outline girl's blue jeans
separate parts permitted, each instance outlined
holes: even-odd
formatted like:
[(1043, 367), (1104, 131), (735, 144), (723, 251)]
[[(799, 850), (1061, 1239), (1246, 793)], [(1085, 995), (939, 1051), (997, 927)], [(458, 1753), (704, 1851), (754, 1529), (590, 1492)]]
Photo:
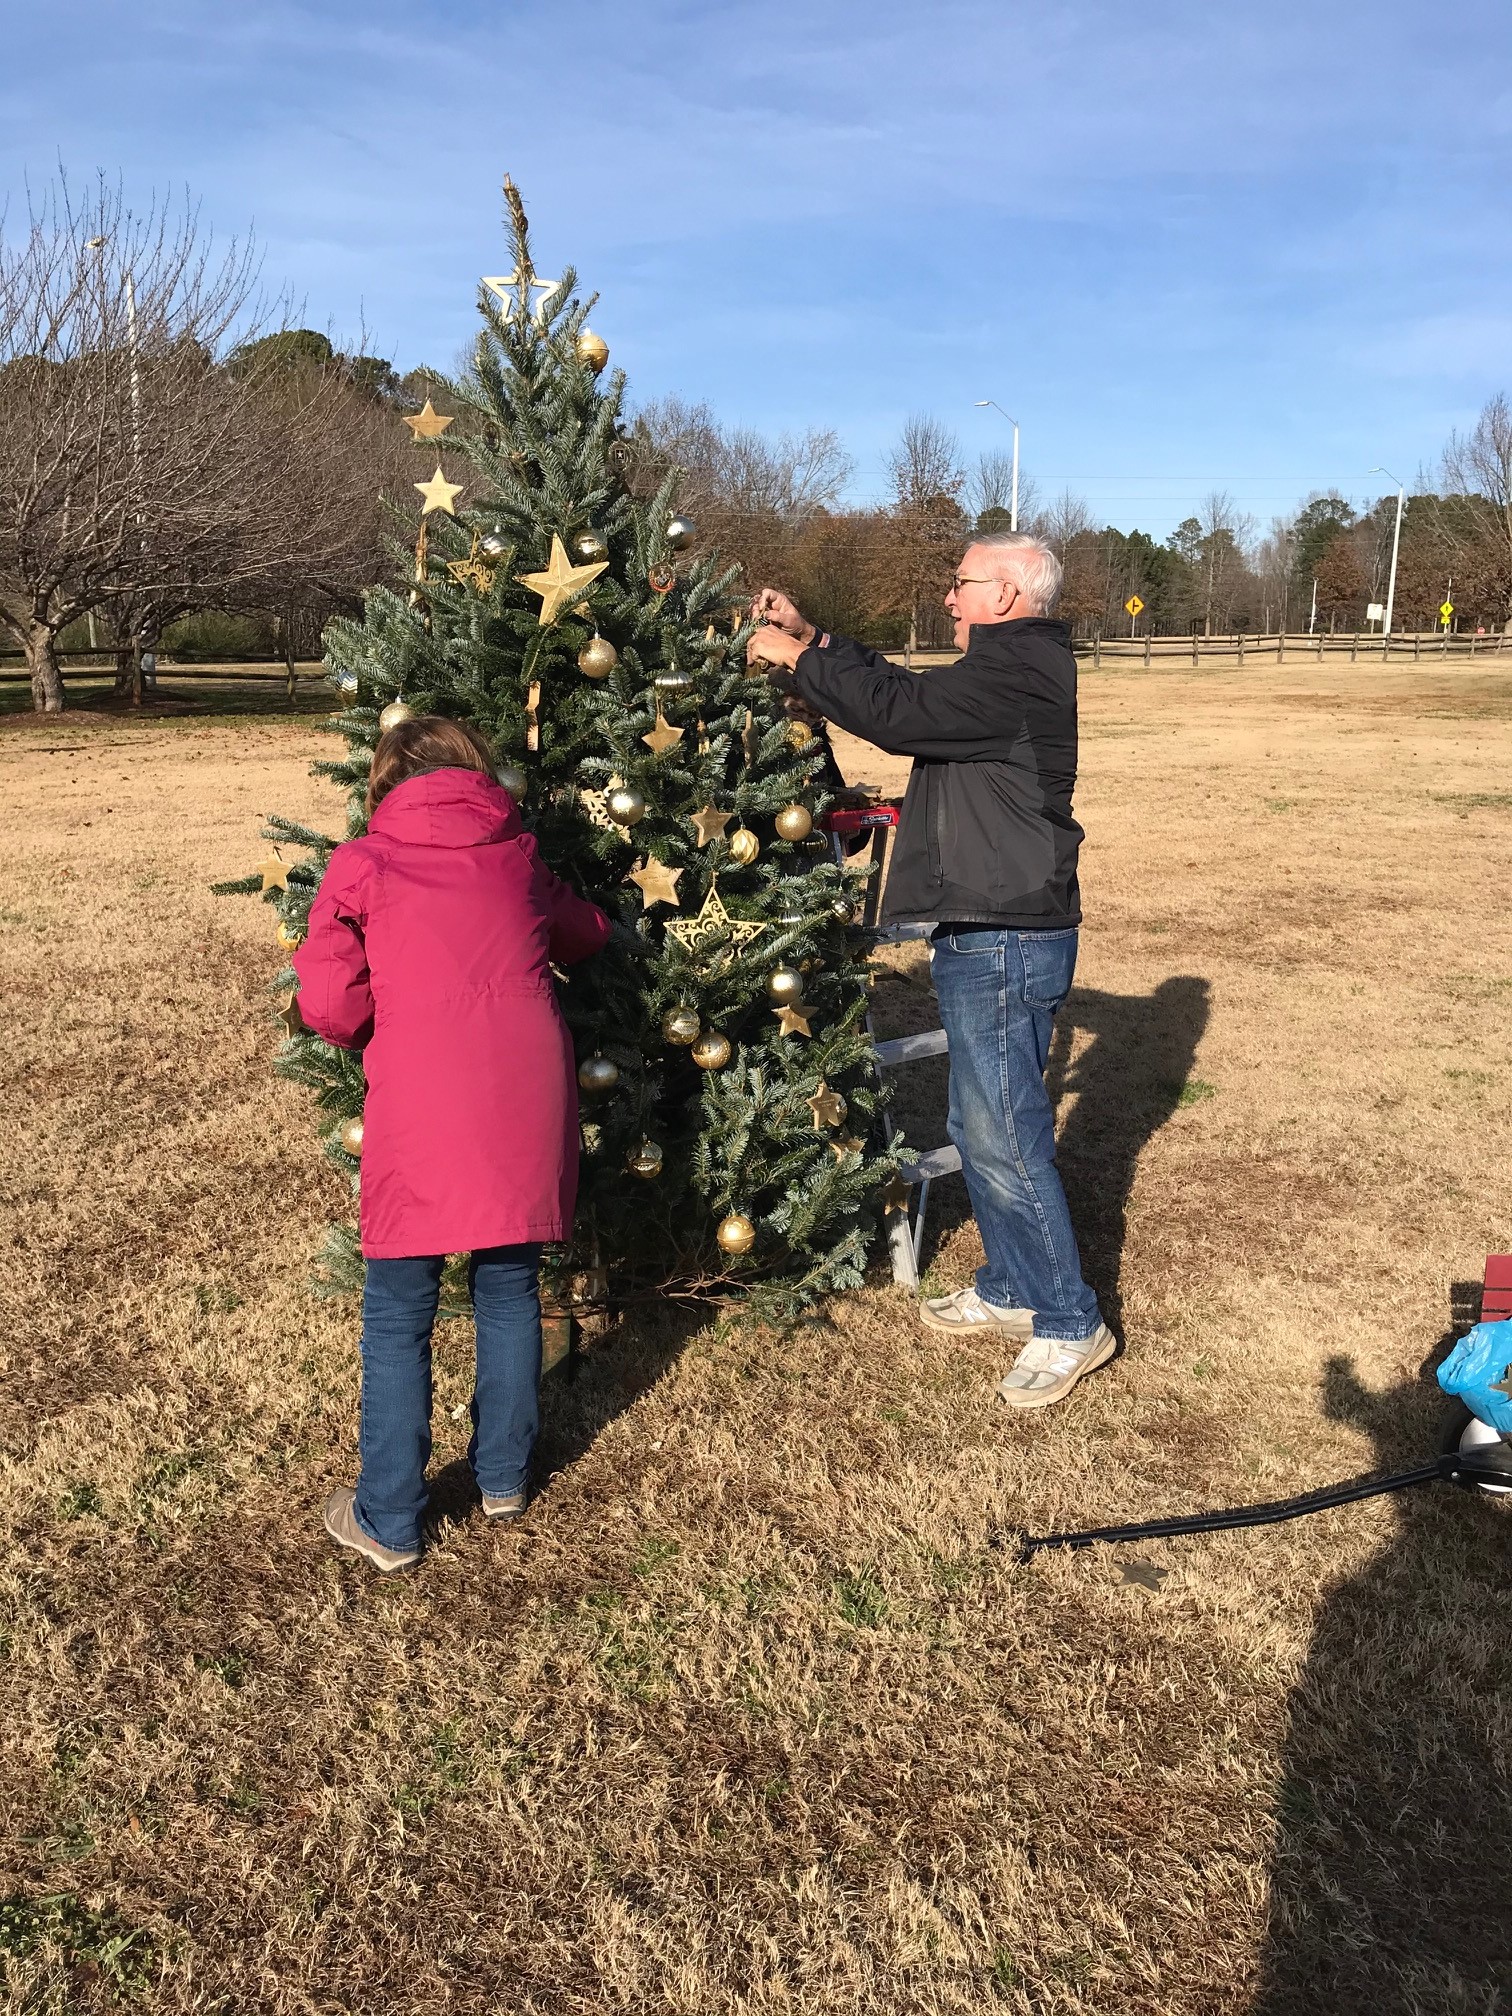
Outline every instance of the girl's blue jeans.
[[(386, 1547), (405, 1552), (418, 1546), (426, 1499), (425, 1474), (431, 1451), (431, 1343), (445, 1255), (368, 1260), (363, 1305), (360, 1473), (354, 1506), (360, 1528)], [(522, 1244), (475, 1251), (469, 1258), (468, 1280), (476, 1322), (476, 1376), (468, 1459), (480, 1489), (493, 1497), (522, 1491), (539, 1426), (538, 1395), (541, 1361), (541, 1321), (538, 1288), (539, 1244)]]
[(949, 1042), (950, 1074), (949, 1136), (957, 1147), (987, 1261), (976, 1277), (978, 1293), (994, 1305), (1032, 1309), (1036, 1338), (1084, 1342), (1101, 1322), (1097, 1300), (1085, 1282), (1056, 1157), (1054, 1118), (1044, 1080), (1054, 1018), (1071, 988), (1079, 936), (1075, 927), (1052, 931), (964, 929), (941, 935), (931, 945), (932, 978)]

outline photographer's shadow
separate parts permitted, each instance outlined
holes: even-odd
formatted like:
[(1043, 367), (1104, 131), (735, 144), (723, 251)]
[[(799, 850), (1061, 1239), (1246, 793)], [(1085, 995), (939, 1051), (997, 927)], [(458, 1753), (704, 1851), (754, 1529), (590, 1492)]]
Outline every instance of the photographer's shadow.
[[(1428, 1484), (1394, 1496), (1394, 1537), (1366, 1567), (1328, 1593), (1320, 1611), (1304, 1669), (1291, 1694), (1269, 1886), (1268, 1924), (1253, 2016), (1495, 2016), (1512, 2004), (1512, 1502)], [(1361, 1385), (1347, 1360), (1334, 1360), (1325, 1380), (1325, 1411), (1370, 1433), (1382, 1471), (1411, 1468), (1437, 1451), (1446, 1404), (1426, 1376), (1376, 1396)]]
[[(1075, 988), (1057, 1018), (1046, 1081), (1056, 1108), (1072, 1093), (1076, 1101), (1058, 1131), (1058, 1160), (1088, 1283), (1097, 1295), (1106, 1321), (1122, 1337), (1121, 1274), (1128, 1205), (1141, 1152), (1181, 1104), (1210, 1011), (1209, 984), (1204, 978), (1178, 975), (1166, 978), (1148, 995)], [(1072, 1056), (1077, 1031), (1091, 1039)]]

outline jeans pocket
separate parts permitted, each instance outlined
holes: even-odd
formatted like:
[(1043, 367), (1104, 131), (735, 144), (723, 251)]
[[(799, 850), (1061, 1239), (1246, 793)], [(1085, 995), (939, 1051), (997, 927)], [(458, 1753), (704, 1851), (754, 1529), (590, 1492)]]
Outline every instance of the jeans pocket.
[(1018, 937), (1024, 980), (1024, 1000), (1030, 1005), (1054, 1013), (1059, 1009), (1070, 989), (1074, 975), (1078, 944), (1078, 929), (1071, 927), (1049, 932), (1019, 932)]
[(985, 928), (981, 930), (947, 934), (945, 942), (953, 954), (964, 957), (994, 957), (1002, 951), (1006, 934), (1001, 930)]

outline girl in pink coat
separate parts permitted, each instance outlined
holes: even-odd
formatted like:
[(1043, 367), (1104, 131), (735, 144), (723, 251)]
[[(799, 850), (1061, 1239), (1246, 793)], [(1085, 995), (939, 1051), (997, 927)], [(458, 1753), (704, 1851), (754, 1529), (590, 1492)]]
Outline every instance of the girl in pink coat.
[(578, 1129), (573, 1049), (548, 970), (595, 953), (609, 937), (609, 919), (550, 874), (494, 771), (487, 741), (467, 725), (437, 717), (416, 717), (384, 733), (375, 751), (367, 799), (368, 833), (333, 851), (295, 961), (304, 1024), (332, 1044), (361, 1051), (366, 1079), (360, 1217), (365, 1268), (359, 1482), (328, 1499), (323, 1520), (332, 1538), (388, 1573), (418, 1562), (431, 1436), (431, 1340), (445, 1255), (466, 1250), (478, 1338), (470, 1459), (488, 1517), (509, 1520), (524, 1510), (528, 1462), (537, 1432), (541, 1336), (537, 1273), (541, 1244), (568, 1236), (576, 1192)]

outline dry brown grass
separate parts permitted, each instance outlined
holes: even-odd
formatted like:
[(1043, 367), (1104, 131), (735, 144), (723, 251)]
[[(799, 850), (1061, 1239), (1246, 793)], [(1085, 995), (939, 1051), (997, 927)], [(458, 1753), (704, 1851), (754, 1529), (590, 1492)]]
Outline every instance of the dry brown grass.
[[(338, 1193), (299, 1091), (274, 1082), (262, 992), (276, 965), (263, 910), (207, 894), (252, 859), (261, 809), (332, 815), (306, 774), (310, 723), (277, 719), (12, 722), (0, 735), (7, 866), (0, 907), (7, 1032), (0, 1475), (0, 1839), (0, 1945), (10, 2010), (107, 2006), (119, 1991), (161, 2011), (1150, 2012), (1495, 2012), (1512, 2006), (1508, 1919), (1512, 1524), (1504, 1507), (1423, 1492), (1273, 1530), (1145, 1549), (1170, 1574), (1156, 1590), (1125, 1583), (1109, 1553), (1018, 1565), (992, 1534), (1285, 1493), (1431, 1447), (1440, 1413), (1422, 1367), (1450, 1326), (1450, 1292), (1508, 1240), (1512, 681), (1475, 674), (1261, 668), (1200, 678), (1116, 671), (1084, 680), (1087, 935), (1057, 1071), (1068, 1176), (1097, 1284), (1128, 1330), (1128, 1354), (1050, 1417), (1007, 1421), (990, 1403), (996, 1356), (921, 1332), (882, 1282), (787, 1338), (635, 1323), (549, 1396), (548, 1488), (522, 1531), (448, 1522), (418, 1577), (382, 1586), (326, 1547), (315, 1510), (354, 1462), (354, 1319), (306, 1298), (307, 1262)], [(440, 1347), (438, 1464), (460, 1458), (468, 1336), (453, 1325)], [(878, 998), (891, 1029), (933, 1019), (911, 948)], [(945, 1186), (935, 1275), (965, 1278), (975, 1234)], [(914, 1138), (942, 1138), (937, 1082), (921, 1072), (906, 1091)]]

